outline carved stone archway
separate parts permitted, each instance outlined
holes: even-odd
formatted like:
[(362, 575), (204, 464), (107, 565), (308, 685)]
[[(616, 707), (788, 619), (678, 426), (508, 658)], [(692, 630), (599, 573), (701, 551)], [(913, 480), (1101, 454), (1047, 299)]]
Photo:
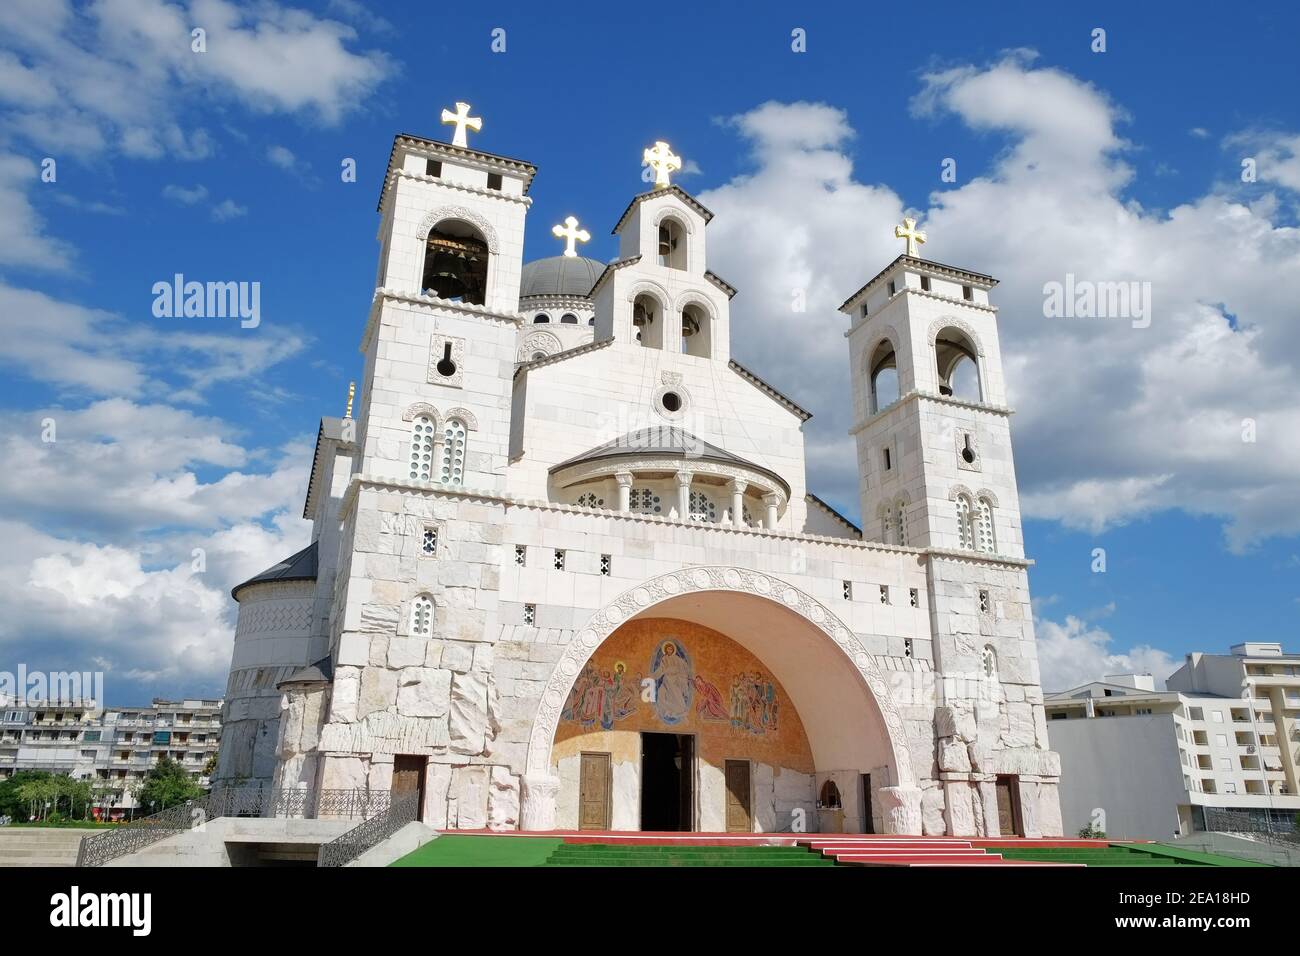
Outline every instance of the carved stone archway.
[(533, 724), (523, 780), (521, 827), (526, 830), (554, 830), (556, 797), (560, 783), (551, 766), (552, 749), (564, 703), (584, 665), (600, 645), (625, 622), (663, 602), (694, 592), (732, 592), (771, 601), (793, 612), (840, 651), (846, 664), (855, 670), (864, 688), (869, 691), (883, 724), (897, 784), (880, 790), (887, 832), (920, 833), (920, 792), (917, 788), (903, 722), (879, 664), (842, 620), (808, 593), (772, 575), (738, 567), (700, 566), (662, 574), (630, 589), (591, 616), (566, 647), (546, 682)]

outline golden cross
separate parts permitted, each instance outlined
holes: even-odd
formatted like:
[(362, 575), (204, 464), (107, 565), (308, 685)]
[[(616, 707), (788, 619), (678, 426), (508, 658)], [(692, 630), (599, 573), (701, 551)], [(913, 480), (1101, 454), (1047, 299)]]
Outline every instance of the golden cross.
[(445, 125), (452, 125), (456, 127), (451, 145), (467, 149), (467, 128), (478, 132), (482, 130), (482, 117), (469, 117), (470, 105), (463, 102), (457, 102), (455, 113), (443, 108), (441, 115), (441, 123)]
[(567, 257), (577, 257), (576, 242), (587, 242), (590, 238), (589, 232), (578, 228), (578, 218), (569, 215), (564, 221), (564, 226), (554, 225), (552, 230), (554, 237), (566, 239), (566, 247), (563, 255)]
[(902, 226), (895, 226), (895, 237), (906, 239), (906, 255), (914, 258), (919, 256), (918, 246), (925, 243), (927, 239), (926, 233), (915, 229), (916, 220), (909, 217), (904, 217)]
[(355, 382), (350, 382), (348, 390), (348, 396), (346, 409), (344, 419), (352, 419), (352, 414), (353, 402), (355, 394)]
[(669, 187), (670, 183), (670, 173), (681, 169), (682, 165), (680, 157), (672, 153), (668, 143), (656, 140), (653, 149), (648, 148), (643, 151), (643, 162), (655, 170), (655, 188)]

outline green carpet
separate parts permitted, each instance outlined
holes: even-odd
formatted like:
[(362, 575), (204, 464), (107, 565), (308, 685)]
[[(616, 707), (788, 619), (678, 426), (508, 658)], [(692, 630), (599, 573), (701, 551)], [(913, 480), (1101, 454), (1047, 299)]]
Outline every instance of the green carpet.
[(834, 861), (800, 847), (762, 847), (566, 844), (561, 839), (540, 837), (498, 837), (482, 835), (442, 835), (390, 865), (397, 867), (532, 867), (536, 866), (657, 867), (700, 867), (707, 866), (742, 867), (835, 866)]
[(1242, 867), (1265, 865), (1240, 859), (1177, 849), (1157, 844), (1129, 844), (1115, 843), (1107, 846), (1091, 848), (1045, 847), (1020, 847), (996, 850), (1006, 859), (1066, 863), (1082, 863), (1090, 867), (1156, 867), (1189, 866)]
[(532, 867), (544, 865), (548, 857), (563, 843), (562, 839), (539, 837), (502, 837), (479, 835), (442, 835), (389, 865), (396, 867)]

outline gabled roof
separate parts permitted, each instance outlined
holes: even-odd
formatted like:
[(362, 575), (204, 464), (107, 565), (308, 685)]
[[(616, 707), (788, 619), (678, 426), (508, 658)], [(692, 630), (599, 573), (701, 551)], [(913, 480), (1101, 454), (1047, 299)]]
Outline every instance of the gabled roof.
[(805, 422), (812, 417), (812, 413), (806, 410), (755, 374), (733, 359), (730, 359), (727, 366), (793, 412)]
[(671, 185), (666, 187), (652, 190), (635, 196), (631, 201), (612, 230), (612, 234), (617, 234), (635, 207), (646, 200), (670, 193), (677, 195), (684, 203), (702, 216), (707, 224), (715, 215), (679, 186)]
[(841, 304), (838, 310), (843, 311), (901, 262), (928, 273), (949, 278), (958, 279), (974, 285), (979, 285), (985, 288), (991, 288), (997, 284), (998, 280), (986, 275), (973, 272), (904, 254), (899, 256)]
[(524, 195), (528, 193), (537, 170), (536, 166), (521, 160), (432, 140), (410, 134), (396, 134), (392, 146), (377, 205), (377, 211), (382, 210), (384, 198), (394, 172), (399, 145), (413, 146), (431, 154), (445, 156), (452, 160), (469, 160), (500, 168), (524, 179)]
[(807, 501), (819, 507), (826, 512), (833, 518), (837, 520), (849, 528), (860, 538), (862, 537), (862, 529), (845, 517), (833, 507), (814, 493), (807, 492), (805, 496)]
[(640, 429), (606, 442), (550, 468), (549, 472), (553, 474), (578, 464), (628, 457), (680, 457), (686, 460), (703, 460), (732, 465), (764, 474), (780, 484), (789, 494), (789, 486), (779, 475), (764, 467), (757, 465), (676, 426), (655, 426)]
[(310, 545), (251, 578), (233, 587), (230, 595), (238, 602), (240, 590), (255, 584), (315, 580), (318, 572), (318, 542), (313, 541)]
[(297, 670), (276, 685), (277, 690), (283, 689), (287, 686), (293, 684), (309, 684), (328, 683), (332, 682), (333, 672), (331, 657), (327, 656), (309, 665)]
[(575, 356), (607, 347), (613, 343), (614, 339), (607, 338), (587, 343), (540, 358), (519, 363), (515, 366), (513, 378), (517, 378), (520, 373), (534, 368), (556, 363)]
[(347, 444), (352, 444), (344, 441), (344, 419), (326, 416), (322, 417), (315, 446), (307, 491), (304, 502), (303, 519), (312, 520), (311, 509), (316, 487), (316, 479), (320, 461), (323, 442), (327, 439)]

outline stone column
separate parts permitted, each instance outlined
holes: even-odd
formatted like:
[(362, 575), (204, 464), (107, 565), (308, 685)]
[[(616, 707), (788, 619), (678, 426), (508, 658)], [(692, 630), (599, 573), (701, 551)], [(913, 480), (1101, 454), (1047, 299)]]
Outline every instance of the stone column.
[(913, 787), (881, 787), (877, 792), (881, 808), (882, 828), (885, 834), (922, 835), (921, 789)]
[(633, 478), (631, 472), (618, 472), (615, 476), (618, 487), (618, 510), (623, 513), (627, 513), (631, 511), (630, 501)]
[(678, 471), (676, 475), (677, 487), (677, 510), (680, 520), (690, 521), (690, 503), (689, 498), (693, 474), (688, 471)]
[(775, 529), (778, 518), (778, 511), (781, 501), (781, 496), (776, 493), (769, 493), (764, 495), (762, 499), (766, 509), (765, 528), (770, 529)]
[(743, 512), (743, 496), (747, 486), (747, 482), (739, 479), (733, 479), (728, 485), (731, 496), (731, 511), (733, 524), (737, 527), (744, 527)]
[(520, 829), (528, 831), (547, 831), (556, 829), (556, 799), (561, 782), (557, 776), (543, 773), (524, 773), (521, 778)]

